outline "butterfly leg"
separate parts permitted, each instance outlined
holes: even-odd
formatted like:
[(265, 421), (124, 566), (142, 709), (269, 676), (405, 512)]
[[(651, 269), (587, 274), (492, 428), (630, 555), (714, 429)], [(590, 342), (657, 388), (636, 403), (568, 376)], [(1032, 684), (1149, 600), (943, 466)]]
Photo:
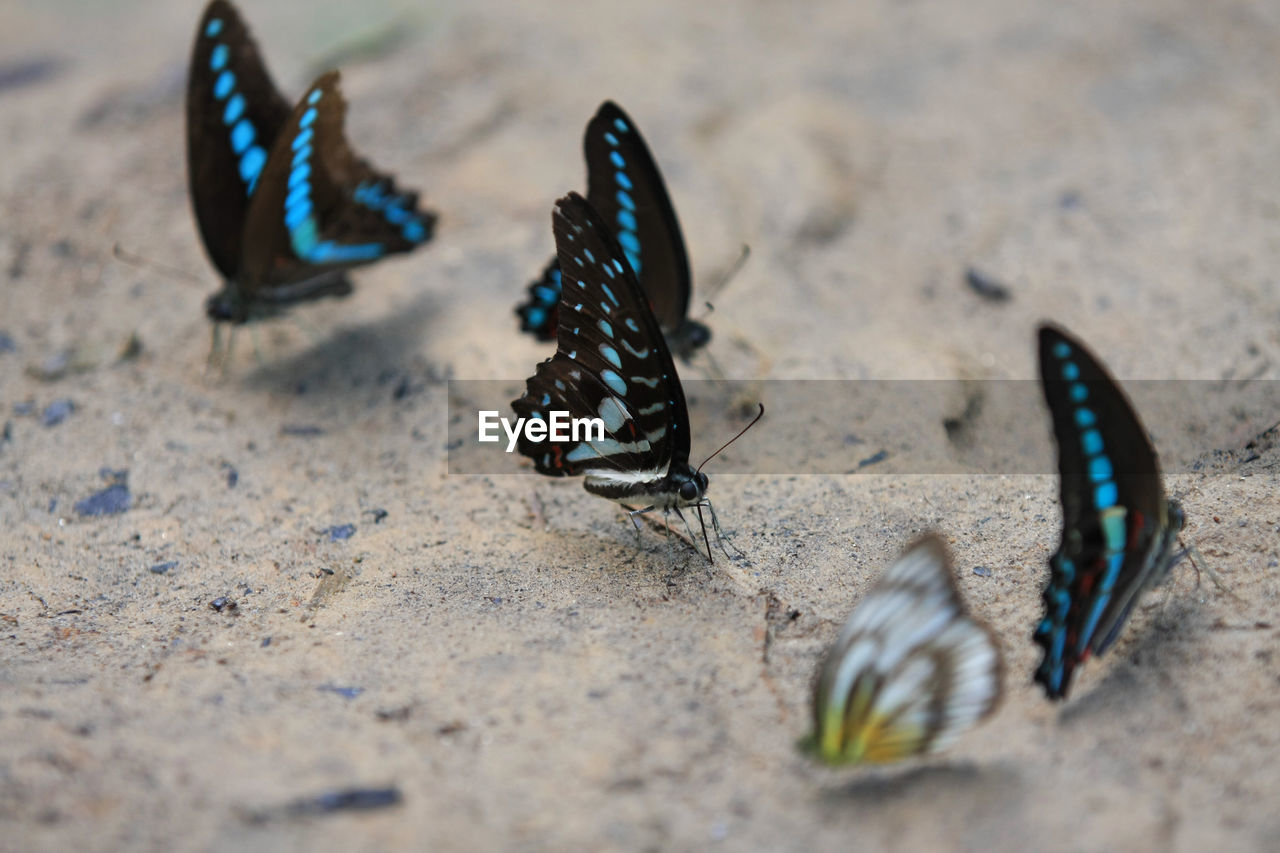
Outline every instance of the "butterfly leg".
[(255, 361), (260, 369), (266, 368), (266, 362), (261, 350), (260, 341), (260, 335), (258, 331), (258, 326), (252, 325), (249, 330)]
[[(680, 520), (684, 523), (691, 543), (696, 543), (696, 538), (687, 519), (683, 514), (678, 506), (672, 507), (672, 509)], [(702, 530), (707, 546), (707, 554), (709, 562), (714, 563), (711, 553), (709, 542), (707, 539), (705, 524), (702, 524)], [(701, 513), (699, 513), (701, 522)]]
[(210, 351), (206, 361), (205, 376), (211, 378), (216, 369), (219, 378), (224, 377), (231, 355), (237, 327), (232, 325), (228, 333), (225, 348), (222, 344), (221, 328), (223, 324), (215, 321), (212, 325), (212, 337)]
[(220, 349), (221, 339), (220, 329), (221, 324), (214, 321), (211, 325), (212, 332), (211, 337), (211, 346), (206, 361), (205, 372), (205, 376), (208, 377), (213, 373), (214, 366), (218, 361), (218, 354)]
[(638, 517), (651, 511), (656, 508), (653, 504), (650, 506), (638, 509), (628, 510), (628, 518), (632, 521), (636, 534), (636, 545), (637, 549), (641, 549), (641, 526)]
[(1205, 559), (1194, 544), (1188, 546), (1183, 544), (1180, 536), (1178, 541), (1181, 551), (1170, 564), (1175, 564), (1185, 557), (1189, 560), (1196, 572), (1198, 585), (1200, 582), (1202, 564), (1206, 573), (1219, 592), (1224, 592), (1232, 597), (1237, 598), (1223, 582), (1220, 576)]
[(698, 506), (706, 505), (711, 517), (713, 530), (716, 534), (718, 543), (725, 553), (727, 558), (732, 559), (732, 557), (725, 548), (726, 542), (741, 557), (749, 563), (749, 559), (746, 554), (735, 546), (729, 538), (725, 536), (719, 523), (714, 507), (709, 499), (704, 499)]

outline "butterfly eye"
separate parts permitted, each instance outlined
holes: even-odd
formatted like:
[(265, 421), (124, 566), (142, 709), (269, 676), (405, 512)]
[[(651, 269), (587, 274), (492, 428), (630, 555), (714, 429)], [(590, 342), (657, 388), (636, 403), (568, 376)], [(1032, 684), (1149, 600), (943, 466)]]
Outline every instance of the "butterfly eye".
[(682, 501), (695, 501), (699, 496), (699, 485), (696, 481), (691, 479), (683, 483), (680, 487), (679, 494)]
[(705, 324), (691, 320), (687, 320), (686, 325), (688, 329), (687, 334), (687, 342), (692, 348), (697, 349), (703, 347), (708, 344), (711, 338), (711, 331)]

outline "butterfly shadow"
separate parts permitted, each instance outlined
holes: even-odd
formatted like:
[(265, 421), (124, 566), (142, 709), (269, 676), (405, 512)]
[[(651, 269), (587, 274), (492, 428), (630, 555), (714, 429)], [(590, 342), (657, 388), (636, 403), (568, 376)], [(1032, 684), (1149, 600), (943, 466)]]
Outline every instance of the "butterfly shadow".
[(439, 314), (438, 299), (432, 293), (421, 293), (409, 303), (371, 322), (337, 327), (326, 336), (310, 327), (303, 326), (304, 333), (313, 340), (312, 345), (294, 355), (281, 359), (272, 359), (269, 353), (245, 379), (245, 385), (259, 391), (279, 392), (286, 389), (318, 404), (331, 404), (334, 395), (369, 386), (405, 382), (410, 374), (421, 372), (414, 367), (420, 344), (431, 337), (431, 327)]
[[(1161, 707), (1180, 713), (1189, 705), (1185, 693), (1180, 687), (1180, 669), (1196, 664), (1185, 646), (1199, 630), (1196, 619), (1197, 603), (1188, 596), (1179, 599), (1177, 591), (1171, 591), (1169, 600), (1158, 607), (1129, 643), (1123, 642), (1102, 659), (1102, 665), (1108, 667), (1106, 674), (1068, 702), (1058, 718), (1062, 726), (1092, 725), (1099, 715), (1130, 714), (1137, 708), (1146, 709), (1141, 716), (1149, 716), (1151, 708)], [(1099, 666), (1098, 661), (1091, 661), (1090, 666)]]
[(995, 793), (1003, 797), (1014, 795), (1021, 784), (1020, 776), (1012, 767), (964, 761), (926, 764), (908, 769), (874, 769), (846, 784), (827, 791), (823, 800), (830, 806), (846, 807), (851, 804), (874, 810), (910, 797), (920, 800), (950, 799), (970, 791), (982, 791), (984, 796)]

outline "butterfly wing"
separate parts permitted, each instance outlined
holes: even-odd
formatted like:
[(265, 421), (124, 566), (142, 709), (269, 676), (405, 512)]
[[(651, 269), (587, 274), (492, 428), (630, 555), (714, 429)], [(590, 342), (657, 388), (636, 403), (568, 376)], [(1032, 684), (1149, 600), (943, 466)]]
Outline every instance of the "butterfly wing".
[(235, 279), (241, 262), (241, 242), (249, 204), (275, 139), (290, 115), (290, 107), (273, 84), (252, 37), (235, 8), (226, 0), (211, 0), (200, 21), (194, 42), (187, 92), (187, 152), (190, 195), (202, 240), (213, 264), (226, 279)]
[(248, 214), (242, 266), (246, 300), (286, 302), (309, 297), (309, 282), (332, 281), (336, 272), (413, 249), (431, 239), (436, 215), (418, 208), (416, 193), (398, 189), (391, 176), (378, 172), (352, 152), (343, 134), (346, 104), (339, 89), (339, 75), (335, 70), (318, 77), (297, 105), (273, 146)]
[(1051, 562), (1052, 576), (1044, 594), (1046, 613), (1034, 636), (1046, 654), (1035, 676), (1052, 699), (1066, 696), (1075, 666), (1093, 654), (1102, 654), (1114, 640), (1140, 594), (1163, 578), (1171, 563), (1169, 556), (1181, 523), (1180, 511), (1165, 499), (1156, 454), (1131, 404), (1100, 362), (1077, 341), (1062, 330), (1046, 325), (1039, 332), (1039, 356), (1043, 391), (1051, 413), (1058, 449), (1064, 536)]
[(583, 143), (588, 175), (587, 199), (612, 230), (646, 293), (660, 327), (669, 330), (680, 328), (687, 315), (691, 292), (691, 273), (681, 229), (658, 166), (634, 123), (619, 106), (606, 100), (586, 127)]
[(554, 340), (558, 326), (558, 306), (562, 283), (562, 279), (558, 256), (547, 264), (539, 278), (528, 286), (528, 301), (518, 306), (516, 312), (521, 319), (521, 330), (532, 334), (540, 341)]
[[(588, 181), (587, 200), (612, 231), (649, 300), (660, 327), (671, 333), (685, 324), (691, 293), (691, 274), (681, 229), (659, 170), (647, 146), (631, 119), (613, 101), (603, 103), (586, 127), (583, 142)], [(557, 330), (556, 309), (561, 283), (559, 259), (553, 259), (538, 280), (529, 285), (527, 302), (517, 307), (522, 330), (533, 333), (540, 341), (553, 339)]]
[(617, 481), (648, 482), (663, 478), (674, 464), (685, 465), (689, 455), (688, 416), (684, 396), (670, 355), (647, 300), (610, 229), (585, 199), (574, 192), (557, 202), (552, 222), (564, 286), (558, 308), (557, 354), (539, 365), (534, 376), (527, 380), (526, 393), (512, 404), (517, 416), (550, 419), (552, 411), (565, 411), (573, 418), (601, 418), (605, 428), (603, 439), (570, 443), (533, 442), (523, 435), (518, 450), (534, 460), (536, 470), (550, 476), (597, 475)]
[(990, 629), (967, 614), (944, 546), (939, 538), (930, 534), (909, 548), (885, 573), (853, 611), (819, 669), (814, 695), (814, 733), (803, 746), (828, 764), (885, 763), (939, 751), (995, 709), (1002, 692), (1002, 661), (999, 646)]

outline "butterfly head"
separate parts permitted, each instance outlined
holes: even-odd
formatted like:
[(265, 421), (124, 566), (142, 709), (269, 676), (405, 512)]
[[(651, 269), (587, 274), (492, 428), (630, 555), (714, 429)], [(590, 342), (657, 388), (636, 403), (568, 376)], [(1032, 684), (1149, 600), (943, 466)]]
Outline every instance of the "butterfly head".
[(703, 323), (692, 319), (686, 318), (679, 327), (667, 334), (667, 342), (673, 354), (687, 361), (699, 350), (708, 344), (712, 336), (710, 328)]
[(699, 503), (704, 499), (709, 482), (708, 476), (686, 465), (684, 471), (676, 471), (671, 474), (671, 479), (677, 486), (678, 506), (691, 506)]
[(237, 290), (233, 287), (228, 286), (208, 297), (205, 304), (205, 311), (210, 320), (216, 323), (221, 322), (236, 324), (241, 324), (249, 321), (249, 305), (244, 299), (240, 298)]

